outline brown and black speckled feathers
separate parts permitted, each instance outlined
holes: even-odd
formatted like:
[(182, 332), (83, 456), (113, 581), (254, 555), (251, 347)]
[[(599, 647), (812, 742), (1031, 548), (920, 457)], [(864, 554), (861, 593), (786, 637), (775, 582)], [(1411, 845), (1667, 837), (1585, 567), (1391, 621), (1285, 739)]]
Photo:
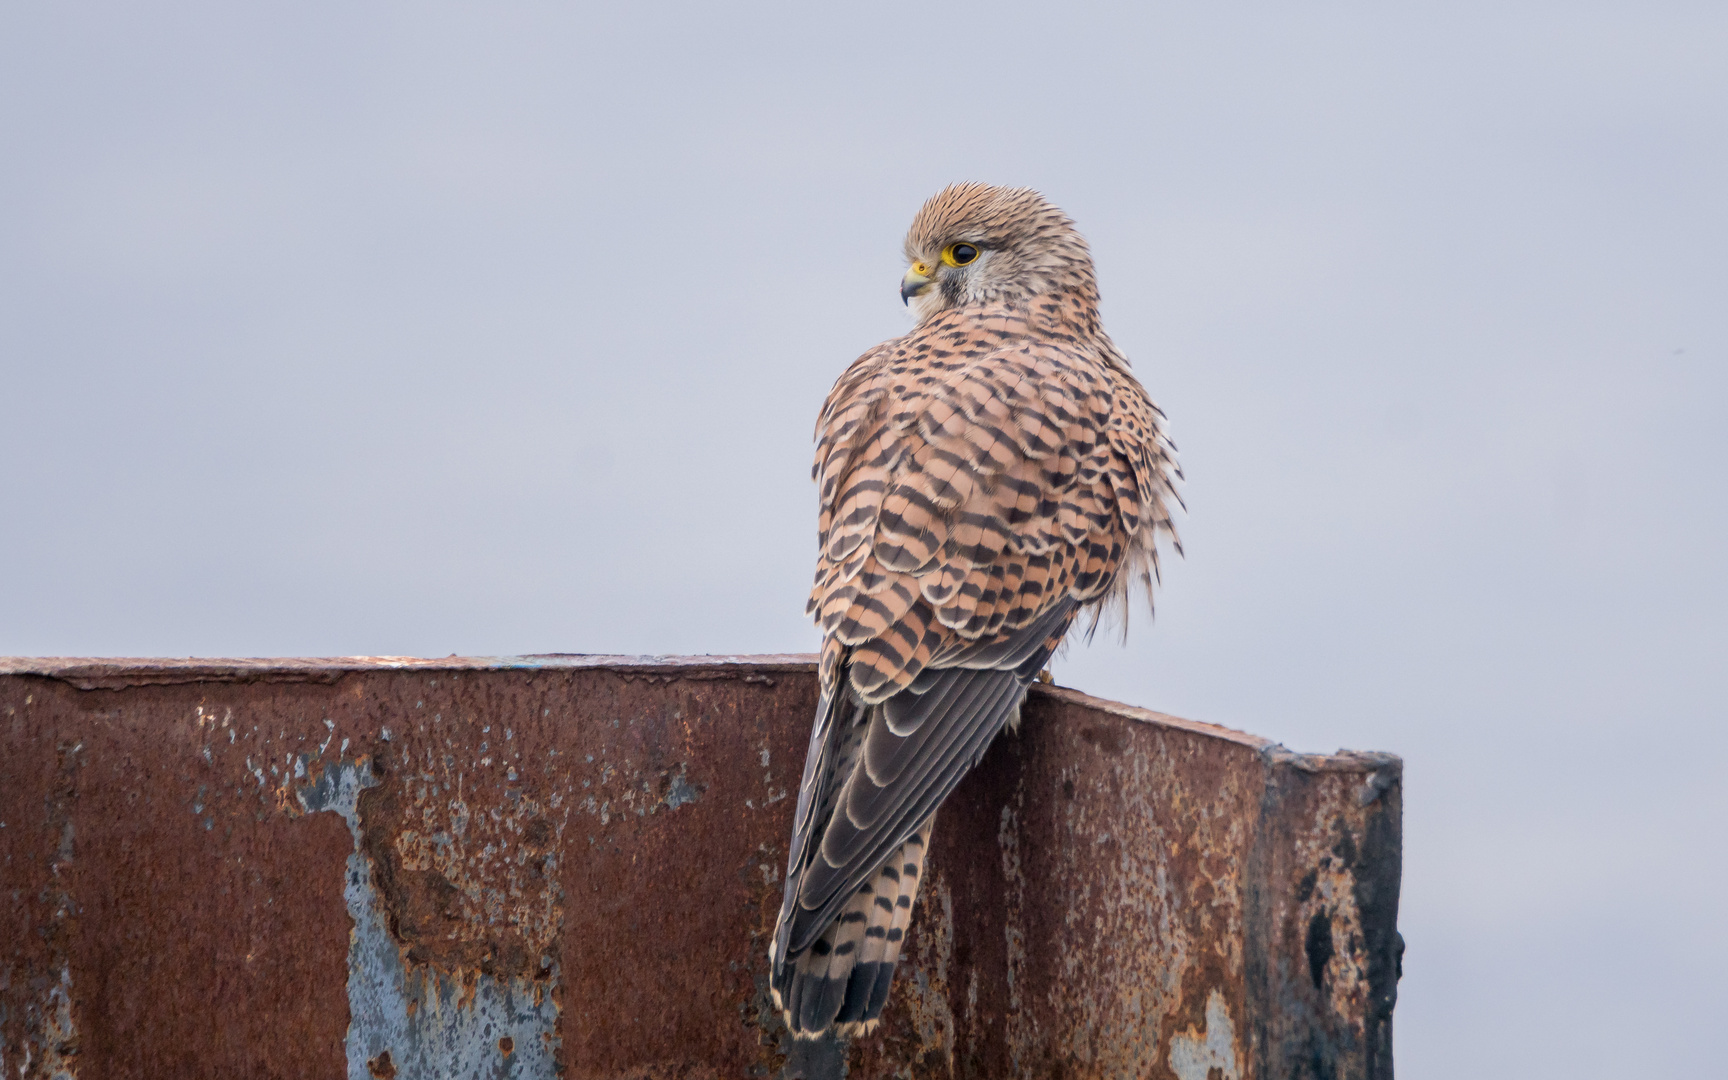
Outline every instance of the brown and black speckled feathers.
[[(969, 184), (950, 187), (925, 205), (907, 238), (908, 260), (932, 270), (927, 288), (911, 291), (920, 325), (865, 354), (841, 376), (821, 411), (816, 430), (820, 552), (809, 608), (823, 630), (820, 708), (809, 748), (774, 947), (771, 986), (795, 1033), (814, 1035), (834, 1025), (852, 1029), (879, 1016), (894, 961), (889, 955), (867, 961), (871, 931), (893, 932), (871, 916), (888, 889), (884, 876), (924, 849), (935, 810), (1020, 706), (1027, 684), (1060, 643), (1080, 611), (1122, 601), (1133, 580), (1150, 588), (1158, 568), (1158, 537), (1175, 539), (1169, 516), (1178, 469), (1158, 411), (1100, 326), (1090, 254), (1068, 218), (1033, 191)], [(955, 242), (976, 246), (979, 256), (961, 266), (942, 258)], [(909, 916), (916, 878), (893, 885)]]

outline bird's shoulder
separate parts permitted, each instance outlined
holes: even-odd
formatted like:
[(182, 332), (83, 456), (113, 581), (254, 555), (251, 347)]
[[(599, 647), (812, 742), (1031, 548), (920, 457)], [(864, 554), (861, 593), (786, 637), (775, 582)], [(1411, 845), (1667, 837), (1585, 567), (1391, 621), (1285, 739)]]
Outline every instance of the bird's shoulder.
[[(925, 441), (943, 440), (942, 422), (958, 406), (969, 424), (988, 424), (988, 413), (1043, 411), (1100, 431), (1112, 426), (1112, 411), (1124, 406), (1130, 413), (1126, 426), (1132, 427), (1149, 400), (1108, 343), (1043, 324), (1034, 311), (1005, 307), (977, 307), (947, 311), (902, 336), (885, 341), (861, 354), (838, 378), (825, 401), (816, 426), (817, 455), (813, 475), (820, 479), (825, 461), (837, 448), (868, 441), (881, 426), (897, 437), (916, 427)], [(1026, 455), (1043, 456), (1045, 444), (1018, 438)], [(990, 409), (985, 398), (994, 398), (1001, 408)], [(953, 435), (963, 437), (963, 427), (956, 426)]]

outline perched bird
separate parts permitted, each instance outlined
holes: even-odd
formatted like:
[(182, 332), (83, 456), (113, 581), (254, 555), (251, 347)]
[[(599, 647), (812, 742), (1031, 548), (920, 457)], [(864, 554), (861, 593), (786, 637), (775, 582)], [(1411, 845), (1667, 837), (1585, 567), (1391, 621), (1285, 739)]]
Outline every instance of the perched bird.
[(1177, 544), (1169, 513), (1179, 472), (1163, 417), (1101, 326), (1090, 250), (1068, 217), (1036, 191), (963, 182), (937, 193), (918, 213), (907, 236), (901, 296), (917, 316), (914, 330), (865, 352), (838, 380), (817, 419), (814, 476), (819, 492), (819, 559), (808, 607), (824, 633), (819, 667), (821, 692), (798, 799), (782, 906), (770, 953), (772, 994), (795, 1035), (856, 1034), (874, 1027), (886, 1002), (939, 806), (1005, 725), (1016, 722), (1028, 687), (1082, 612), (1125, 603), (1131, 582), (1142, 583), (1150, 600), (1161, 533)]

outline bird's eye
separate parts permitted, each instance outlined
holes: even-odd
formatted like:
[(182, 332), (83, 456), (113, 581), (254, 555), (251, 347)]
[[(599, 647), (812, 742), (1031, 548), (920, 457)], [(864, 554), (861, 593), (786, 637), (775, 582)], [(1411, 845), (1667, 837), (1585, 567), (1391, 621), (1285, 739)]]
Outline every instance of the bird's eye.
[(942, 253), (943, 262), (950, 266), (957, 267), (964, 266), (976, 260), (980, 253), (979, 249), (973, 245), (965, 243), (958, 243), (949, 246)]

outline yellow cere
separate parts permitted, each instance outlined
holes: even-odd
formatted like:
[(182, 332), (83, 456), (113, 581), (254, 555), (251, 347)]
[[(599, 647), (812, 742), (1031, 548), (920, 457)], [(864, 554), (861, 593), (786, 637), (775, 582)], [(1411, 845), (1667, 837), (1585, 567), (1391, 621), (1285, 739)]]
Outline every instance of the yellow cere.
[(910, 269), (912, 273), (921, 276), (927, 277), (931, 275), (933, 268), (921, 261), (918, 261), (913, 263)]

